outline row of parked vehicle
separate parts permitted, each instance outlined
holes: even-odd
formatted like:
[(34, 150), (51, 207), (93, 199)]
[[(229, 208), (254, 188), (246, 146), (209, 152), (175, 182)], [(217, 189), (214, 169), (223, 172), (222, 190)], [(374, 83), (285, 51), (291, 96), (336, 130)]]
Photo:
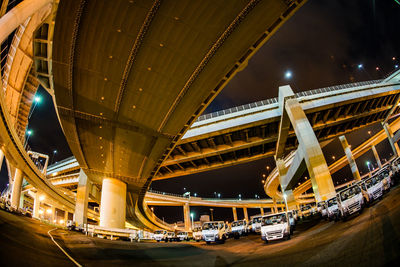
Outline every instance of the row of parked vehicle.
[(270, 241), (280, 239), (291, 239), (297, 220), (319, 215), (323, 218), (337, 221), (341, 219), (346, 220), (354, 214), (361, 213), (364, 208), (381, 199), (385, 193), (389, 192), (391, 187), (399, 183), (400, 177), (400, 158), (399, 158), (375, 173), (370, 177), (350, 184), (338, 191), (335, 197), (318, 203), (315, 206), (311, 205), (305, 205), (301, 207), (300, 211), (294, 210), (272, 214), (253, 216), (249, 222), (245, 220), (239, 220), (232, 222), (230, 226), (226, 223), (222, 221), (205, 222), (202, 227), (195, 228), (192, 233), (188, 232), (180, 232), (177, 234), (163, 230), (159, 230), (154, 233), (154, 239), (159, 242), (162, 241), (182, 241), (192, 239), (196, 241), (204, 240), (208, 244), (212, 242), (224, 243), (226, 239), (231, 238), (237, 239), (250, 233), (260, 234), (262, 239), (267, 243)]

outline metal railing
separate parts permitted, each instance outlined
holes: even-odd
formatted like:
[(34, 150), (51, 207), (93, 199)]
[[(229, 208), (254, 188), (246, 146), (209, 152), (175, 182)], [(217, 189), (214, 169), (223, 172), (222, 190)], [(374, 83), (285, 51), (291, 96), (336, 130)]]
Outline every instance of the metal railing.
[[(269, 99), (255, 102), (238, 106), (202, 115), (198, 117), (197, 122), (233, 113), (258, 107), (260, 107), (278, 103), (278, 97)], [(359, 82), (351, 83), (340, 85), (321, 88), (295, 93), (296, 97), (308, 96), (323, 93), (349, 88), (367, 85), (380, 83), (384, 79), (377, 79), (379, 80), (374, 80)]]

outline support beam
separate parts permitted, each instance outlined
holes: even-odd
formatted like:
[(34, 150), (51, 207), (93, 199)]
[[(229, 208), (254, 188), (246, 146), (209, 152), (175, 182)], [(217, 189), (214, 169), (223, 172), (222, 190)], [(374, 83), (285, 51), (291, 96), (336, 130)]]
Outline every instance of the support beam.
[(375, 158), (379, 168), (383, 167), (382, 166), (378, 153), (374, 144), (373, 146), (372, 144), (371, 148), (373, 152)]
[(33, 218), (37, 218), (38, 219), (40, 218), (39, 214), (40, 206), (40, 191), (38, 190), (35, 195), (34, 199), (33, 212)]
[(263, 217), (264, 215), (264, 208), (260, 208), (260, 212)]
[(187, 231), (191, 231), (191, 223), (190, 219), (191, 221), (190, 214), (190, 208), (189, 203), (185, 203), (183, 207), (184, 213), (184, 220), (185, 230)]
[(389, 124), (387, 123), (382, 123), (382, 125), (384, 129), (391, 147), (393, 152), (393, 155), (396, 157), (400, 156), (400, 150), (398, 145), (397, 142), (394, 142), (393, 137), (393, 132)]
[(26, 194), (22, 193), (21, 194), (19, 202), (19, 208), (24, 209), (24, 205), (25, 195)]
[(348, 143), (346, 137), (343, 135), (344, 136), (340, 136), (339, 139), (343, 148), (350, 166), (353, 176), (356, 181), (360, 181), (361, 179), (361, 178), (356, 162), (352, 153), (351, 148)]
[(238, 220), (236, 207), (232, 207), (233, 215), (233, 220), (236, 221)]
[(245, 219), (248, 223), (249, 221), (249, 219), (247, 209), (245, 206), (243, 209), (244, 217), (244, 221)]
[(276, 198), (273, 198), (273, 213), (277, 213), (277, 211), (278, 213), (277, 206)]
[(126, 202), (127, 184), (117, 179), (111, 178), (104, 178), (102, 184), (101, 202), (100, 209), (100, 227), (117, 228), (125, 228), (126, 210)]
[(66, 225), (69, 218), (68, 215), (68, 211), (65, 210), (64, 213), (64, 224)]
[(86, 174), (84, 173), (82, 169), (81, 169), (79, 174), (79, 178), (77, 192), (76, 196), (75, 213), (75, 221), (77, 225), (78, 226), (82, 226), (87, 223), (87, 215), (88, 203), (89, 189), (89, 185), (90, 185)]
[[(299, 141), (299, 147), (302, 151), (312, 183), (312, 187), (317, 201), (326, 200), (336, 195), (336, 193), (330, 173), (320, 145), (311, 125), (307, 117), (290, 86), (283, 86), (279, 88), (279, 105), (283, 107), (282, 114), (283, 119), (286, 113), (293, 127), (296, 135)], [(287, 133), (281, 133), (280, 131), (279, 135), (287, 135)], [(281, 118), (281, 123), (283, 122)]]
[(16, 168), (14, 179), (12, 186), (11, 203), (11, 207), (16, 210), (18, 210), (19, 206), (21, 191), (22, 182), (23, 178), (22, 171), (18, 168)]
[(0, 171), (1, 171), (4, 158), (4, 153), (0, 148)]

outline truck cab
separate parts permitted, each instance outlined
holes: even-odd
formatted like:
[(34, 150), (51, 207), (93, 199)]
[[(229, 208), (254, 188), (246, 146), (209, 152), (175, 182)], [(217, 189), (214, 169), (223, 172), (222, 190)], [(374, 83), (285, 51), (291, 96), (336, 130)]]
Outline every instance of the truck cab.
[(201, 227), (197, 227), (193, 229), (193, 238), (196, 242), (200, 242), (198, 241), (202, 240), (202, 229)]
[(210, 222), (206, 222), (203, 224), (202, 231), (203, 239), (207, 242), (205, 243), (210, 244), (211, 242), (215, 242), (224, 243), (225, 241), (228, 237), (228, 226), (222, 221), (212, 221)]
[(322, 218), (326, 219), (328, 216), (327, 210), (327, 206), (325, 201), (322, 201), (317, 203), (317, 210), (319, 214), (320, 214)]
[(368, 204), (371, 204), (373, 201), (379, 199), (377, 198), (382, 198), (383, 192), (383, 184), (381, 180), (380, 180), (375, 176), (374, 176), (361, 181), (360, 183), (363, 193), (365, 199)]
[(263, 216), (261, 224), (262, 224), (261, 229), (261, 239), (265, 241), (267, 243), (272, 240), (282, 239), (285, 238), (289, 240), (291, 235), (290, 224), (288, 216), (286, 212), (282, 212), (284, 213), (280, 213)]
[(178, 241), (189, 241), (190, 237), (189, 238), (189, 233), (185, 231), (180, 231), (182, 232), (178, 232), (177, 237)]
[(392, 175), (392, 171), (388, 167), (390, 166), (387, 166), (376, 174), (376, 176), (381, 182), (382, 180), (383, 188), (384, 193), (385, 193), (389, 192), (392, 185), (391, 177)]
[(158, 242), (162, 241), (166, 241), (167, 231), (165, 230), (156, 230), (154, 233), (153, 238)]
[(235, 239), (238, 239), (240, 236), (247, 235), (247, 221), (245, 220), (240, 220), (232, 222), (231, 227), (232, 234)]
[(337, 196), (336, 196), (332, 198), (331, 198), (326, 201), (327, 205), (327, 214), (328, 218), (330, 221), (333, 220), (337, 221), (340, 217), (340, 212), (338, 204)]
[(308, 218), (312, 216), (313, 214), (313, 210), (311, 206), (312, 205), (306, 205), (302, 207), (301, 208), (301, 215), (303, 219), (306, 218)]
[(176, 232), (167, 232), (165, 242), (169, 242), (167, 241), (171, 242), (179, 240), (178, 239), (178, 238), (175, 233)]
[(341, 213), (341, 216), (343, 220), (344, 220), (348, 219), (346, 218), (357, 212), (361, 213), (364, 206), (364, 201), (360, 186), (357, 184), (355, 184), (338, 192), (337, 197), (338, 195), (339, 205), (339, 209)]
[(251, 221), (251, 228), (253, 233), (260, 233), (261, 231), (261, 224), (262, 216), (260, 215), (258, 216), (254, 216)]

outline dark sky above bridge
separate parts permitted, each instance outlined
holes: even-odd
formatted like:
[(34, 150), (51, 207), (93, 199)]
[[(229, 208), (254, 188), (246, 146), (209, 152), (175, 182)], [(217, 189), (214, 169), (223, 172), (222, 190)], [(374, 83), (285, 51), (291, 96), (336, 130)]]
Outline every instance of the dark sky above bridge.
[[(295, 92), (340, 84), (381, 78), (395, 69), (395, 65), (400, 64), (400, 31), (400, 5), (393, 0), (321, 0), (307, 2), (289, 21), (285, 23), (257, 54), (251, 59), (247, 68), (236, 75), (227, 87), (222, 91), (208, 108), (206, 113), (277, 96), (279, 85), (290, 84)], [(152, 189), (181, 194), (186, 190), (207, 197), (213, 197), (215, 192), (225, 197), (236, 197), (240, 194), (245, 198), (252, 198), (256, 195), (266, 198), (261, 182), (263, 173), (267, 174), (265, 167), (275, 168), (273, 159), (266, 159), (243, 165), (152, 183)], [(53, 150), (57, 150), (53, 162), (71, 155), (55, 114), (52, 99), (41, 89), (37, 92), (44, 97), (42, 104), (35, 109), (29, 124), (34, 133), (28, 141), (32, 149), (53, 156)], [(172, 222), (183, 218), (182, 208), (171, 208), (155, 207), (158, 216)], [(340, 157), (344, 154), (337, 139), (324, 149), (328, 164), (333, 163), (332, 156)], [(359, 133), (348, 136), (349, 143), (355, 146), (368, 137), (366, 129)], [(374, 162), (372, 153), (368, 153), (357, 160), (361, 172), (367, 172), (365, 161)], [(227, 209), (214, 209), (214, 219), (231, 218), (232, 212)], [(340, 183), (351, 175), (347, 167), (334, 176), (334, 181)], [(383, 158), (389, 157), (390, 149), (386, 141), (376, 147)], [(4, 165), (0, 177), (0, 190), (7, 182), (7, 176)], [(208, 212), (208, 208), (193, 207), (196, 220), (200, 214)], [(284, 79), (284, 73), (290, 69), (294, 76), (289, 80)], [(380, 125), (371, 126), (372, 132), (380, 130)], [(358, 64), (363, 64), (363, 69), (358, 69)], [(249, 210), (249, 214), (259, 212)]]

